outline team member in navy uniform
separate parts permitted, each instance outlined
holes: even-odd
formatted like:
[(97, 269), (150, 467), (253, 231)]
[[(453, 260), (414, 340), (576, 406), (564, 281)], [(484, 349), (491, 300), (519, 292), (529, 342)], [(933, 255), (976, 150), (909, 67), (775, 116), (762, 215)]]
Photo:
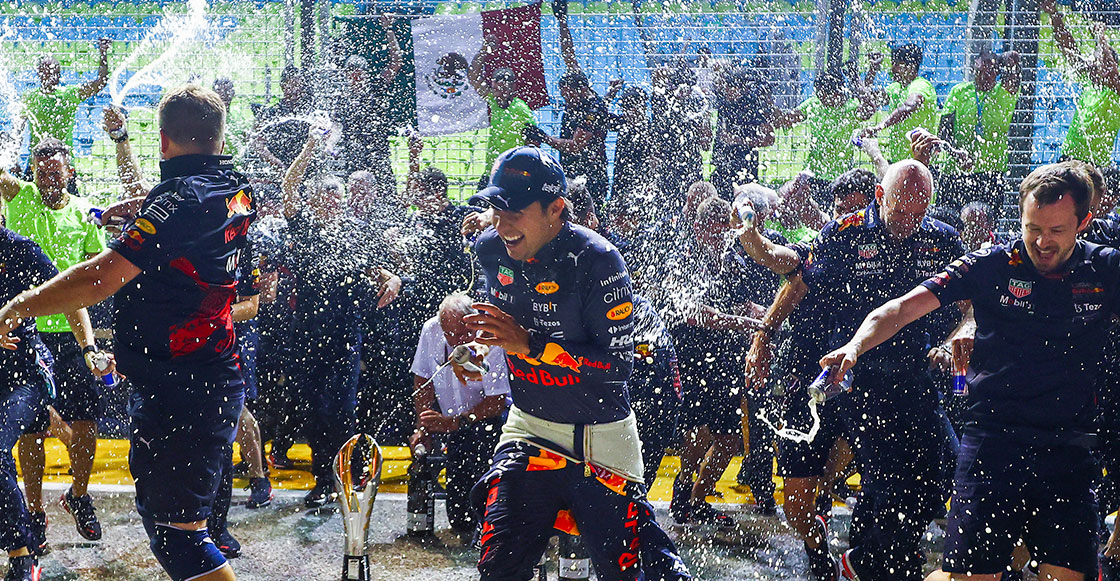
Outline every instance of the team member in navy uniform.
[[(4, 581), (37, 581), (41, 571), (33, 551), (35, 541), (30, 514), (18, 485), (15, 463), (10, 451), (22, 433), (31, 426), (37, 416), (45, 407), (47, 399), (55, 395), (51, 368), (54, 358), (38, 336), (33, 319), (9, 336), (0, 334), (0, 451), (0, 495), (0, 547), (9, 553), (9, 570)], [(9, 302), (21, 292), (47, 281), (58, 273), (53, 263), (32, 240), (0, 226), (0, 301)], [(66, 316), (72, 327), (86, 335), (87, 344), (93, 344), (92, 329), (84, 309), (78, 309)]]
[(549, 155), (534, 147), (518, 147), (503, 153), (496, 162), (489, 186), (471, 200), (494, 207), (494, 225), (481, 234), (475, 246), (492, 302), (475, 304), (481, 312), (466, 318), (469, 327), (482, 333), (478, 341), (503, 347), (507, 353), (513, 402), (491, 468), (474, 488), (476, 504), (484, 507), (479, 568), (483, 579), (529, 579), (556, 524), (569, 531), (577, 526), (600, 579), (690, 578), (673, 545), (656, 524), (642, 482), (640, 442), (626, 387), (633, 365), (633, 300), (628, 272), (617, 250), (596, 233), (569, 222), (564, 171)]
[(129, 460), (136, 487), (136, 502), (156, 558), (174, 580), (230, 580), (236, 577), (206, 531), (227, 448), (232, 443), (244, 393), (230, 308), (236, 294), (236, 270), (248, 229), (256, 213), (251, 189), (245, 177), (231, 170), (230, 157), (218, 155), (223, 146), (225, 107), (219, 96), (209, 89), (189, 85), (169, 91), (160, 102), (158, 113), (161, 141), (161, 182), (144, 198), (121, 202), (106, 210), (107, 217), (137, 214), (105, 253), (71, 268), (35, 290), (22, 293), (0, 310), (0, 338), (30, 317), (68, 311), (100, 302), (120, 289), (114, 326), (120, 368), (130, 379), (134, 390), (130, 402), (132, 441)]
[(1090, 223), (1089, 203), (1091, 186), (1085, 173), (1063, 163), (1036, 168), (1020, 185), (1022, 240), (969, 253), (913, 290), (873, 311), (846, 345), (822, 358), (821, 365), (848, 369), (863, 354), (934, 309), (954, 301), (971, 301), (976, 323), (975, 339), (966, 334), (953, 340), (954, 356), (969, 363), (969, 424), (964, 430), (946, 536), (944, 570), (961, 579), (997, 580), (1010, 564), (1013, 544), (1023, 537), (1040, 567), (1039, 577), (1063, 581), (1097, 577), (1097, 507), (1091, 488), (1100, 471), (1090, 453), (1096, 379), (1111, 317), (1120, 312), (1120, 251), (1076, 239)]
[[(845, 567), (863, 581), (920, 579), (923, 561), (918, 546), (921, 534), (945, 501), (949, 489), (947, 464), (955, 452), (955, 437), (939, 405), (936, 389), (928, 373), (929, 328), (922, 324), (906, 331), (856, 370), (855, 389), (849, 402), (848, 427), (862, 475), (860, 499), (852, 517), (851, 548), (842, 560)], [(828, 325), (832, 345), (848, 336), (869, 310), (928, 277), (965, 252), (957, 234), (950, 226), (924, 216), (932, 193), (932, 179), (924, 164), (910, 159), (891, 166), (876, 190), (876, 200), (867, 208), (826, 226), (813, 246), (802, 276), (812, 292), (828, 298), (833, 314)], [(772, 244), (774, 252), (790, 259), (783, 271), (787, 273), (802, 262), (795, 251)], [(953, 306), (936, 316), (951, 317)]]

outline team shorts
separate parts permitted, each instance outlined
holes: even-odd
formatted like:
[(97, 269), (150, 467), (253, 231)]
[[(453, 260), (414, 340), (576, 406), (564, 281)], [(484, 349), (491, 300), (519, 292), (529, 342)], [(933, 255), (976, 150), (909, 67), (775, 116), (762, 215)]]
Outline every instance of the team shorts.
[(946, 533), (943, 571), (955, 573), (994, 574), (1006, 570), (1011, 561), (1012, 549), (1020, 539), (1024, 540), (1034, 561), (1067, 568), (1095, 577), (1097, 570), (1098, 514), (1092, 486), (1101, 471), (1087, 448), (1072, 445), (1046, 446), (1019, 442), (1005, 436), (995, 436), (967, 429), (962, 439)]
[(128, 402), (132, 436), (129, 457), (130, 469), (136, 485), (136, 501), (139, 514), (159, 522), (186, 523), (209, 518), (222, 473), (222, 463), (228, 460), (244, 398), (244, 387), (241, 381), (205, 381), (172, 375), (161, 377), (138, 377), (131, 375), (133, 391)]
[[(808, 478), (824, 476), (829, 456), (836, 441), (845, 435), (846, 396), (838, 396), (817, 407), (820, 425), (814, 439), (810, 442), (795, 441), (784, 438), (777, 438), (778, 448), (778, 469), (781, 476), (789, 478)], [(799, 380), (796, 376), (791, 375), (782, 380), (786, 385), (786, 397), (783, 403), (782, 426), (806, 432), (810, 431), (813, 422), (808, 405), (810, 398), (806, 390), (807, 384)]]
[(685, 431), (706, 426), (712, 434), (726, 435), (742, 433), (742, 424), (741, 393), (743, 388), (735, 389), (717, 382), (709, 382), (705, 385), (699, 385), (689, 381), (693, 385), (683, 384), (681, 410), (679, 426)]
[[(48, 403), (56, 409), (64, 421), (96, 421), (103, 415), (102, 388), (102, 381), (92, 374), (86, 364), (80, 348), (72, 334), (68, 333), (40, 333), (43, 342), (54, 356), (53, 373), (56, 390), (56, 397)], [(43, 407), (26, 433), (43, 433), (49, 428), (50, 420), (48, 411)]]

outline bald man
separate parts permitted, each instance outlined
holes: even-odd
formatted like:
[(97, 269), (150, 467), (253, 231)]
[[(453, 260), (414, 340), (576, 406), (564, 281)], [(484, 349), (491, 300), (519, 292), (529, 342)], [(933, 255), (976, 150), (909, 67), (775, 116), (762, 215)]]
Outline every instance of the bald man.
[[(957, 441), (945, 417), (928, 370), (931, 347), (941, 345), (959, 319), (960, 310), (952, 304), (919, 325), (908, 328), (864, 358), (855, 369), (855, 390), (843, 399), (825, 405), (845, 405), (845, 424), (860, 467), (862, 491), (853, 515), (850, 549), (840, 560), (846, 577), (864, 580), (920, 580), (924, 562), (918, 546), (922, 533), (948, 497), (950, 472)], [(830, 307), (821, 311), (829, 320), (821, 322), (829, 331), (831, 347), (849, 336), (871, 310), (932, 276), (966, 252), (955, 229), (925, 215), (932, 195), (932, 177), (922, 162), (905, 160), (889, 167), (869, 207), (828, 223), (812, 246), (780, 246), (766, 243), (749, 231), (739, 238), (749, 255), (782, 275), (799, 271), (811, 294), (818, 294)]]

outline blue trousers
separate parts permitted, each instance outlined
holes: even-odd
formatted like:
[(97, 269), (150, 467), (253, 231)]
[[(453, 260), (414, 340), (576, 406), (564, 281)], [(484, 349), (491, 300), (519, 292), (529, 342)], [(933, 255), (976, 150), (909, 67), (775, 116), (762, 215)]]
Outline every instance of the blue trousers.
[(29, 546), (29, 535), (30, 517), (24, 501), (24, 497), (18, 486), (16, 467), (11, 451), (19, 438), (30, 425), (44, 405), (43, 395), (40, 388), (29, 385), (16, 385), (0, 399), (0, 445), (3, 451), (0, 455), (0, 548), (6, 551), (10, 551)]
[(340, 447), (357, 431), (357, 394), (360, 375), (361, 343), (362, 333), (355, 327), (341, 328), (330, 325), (316, 327), (309, 322), (303, 322), (297, 329), (295, 346), (304, 350), (295, 363), (295, 376), (303, 404), (307, 412), (305, 432), (312, 455), (312, 471), (317, 483), (332, 483), (331, 464)]

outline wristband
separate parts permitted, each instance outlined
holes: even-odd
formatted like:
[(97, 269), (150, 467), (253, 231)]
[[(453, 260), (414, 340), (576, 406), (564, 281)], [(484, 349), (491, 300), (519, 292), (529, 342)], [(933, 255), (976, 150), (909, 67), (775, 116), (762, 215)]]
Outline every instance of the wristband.
[(100, 352), (98, 348), (95, 344), (91, 344), (86, 346), (82, 348), (82, 356), (86, 355), (90, 353), (95, 353)]
[(122, 143), (129, 138), (127, 131), (122, 128), (121, 129), (110, 131), (109, 135), (112, 141), (116, 143)]

